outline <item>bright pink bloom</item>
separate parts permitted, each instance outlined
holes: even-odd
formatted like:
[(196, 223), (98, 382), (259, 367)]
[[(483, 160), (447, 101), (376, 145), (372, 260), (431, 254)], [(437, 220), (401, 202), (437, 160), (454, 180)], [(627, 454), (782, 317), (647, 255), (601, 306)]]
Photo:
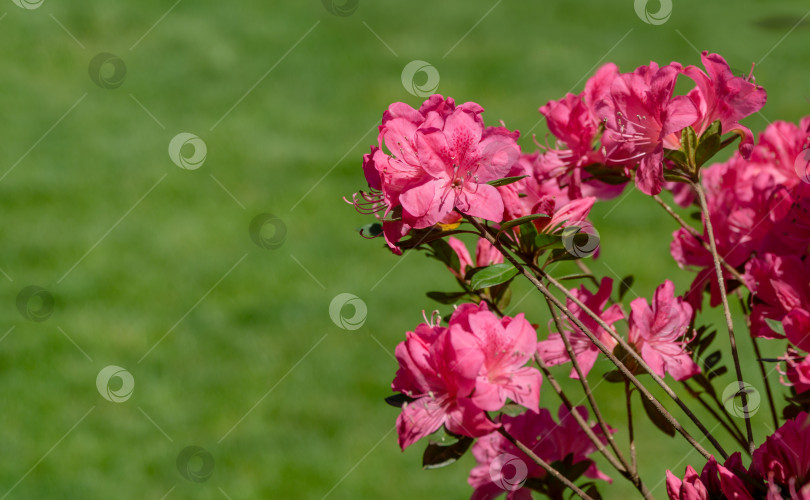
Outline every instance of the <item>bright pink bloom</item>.
[(793, 349), (788, 349), (787, 353), (780, 359), (785, 360), (787, 366), (784, 375), (787, 376), (789, 383), (786, 383), (780, 376), (780, 381), (786, 385), (792, 385), (797, 394), (810, 390), (810, 356), (801, 356)]
[(421, 167), (428, 175), (417, 183), (412, 184), (399, 196), (403, 209), (403, 220), (415, 228), (428, 227), (442, 220), (456, 208), (462, 213), (498, 222), (503, 218), (503, 203), (497, 189), (486, 183), (506, 176), (520, 155), (520, 151), (512, 136), (496, 133), (484, 138), (484, 128), (478, 113), (459, 107), (446, 117), (441, 127), (424, 128), (415, 132), (418, 157)]
[(708, 75), (695, 66), (688, 66), (682, 72), (696, 82), (696, 88), (689, 93), (689, 97), (694, 101), (699, 111), (699, 118), (692, 124), (699, 136), (714, 122), (720, 120), (723, 134), (734, 131), (741, 134), (743, 138), (739, 147), (740, 153), (747, 158), (753, 149), (753, 135), (750, 130), (739, 123), (740, 120), (760, 110), (768, 98), (765, 90), (751, 82), (751, 74), (747, 78), (735, 76), (724, 58), (717, 54), (710, 54), (704, 51), (700, 57)]
[(486, 238), (479, 238), (476, 248), (476, 260), (474, 264), (464, 243), (460, 240), (451, 236), (447, 241), (450, 246), (458, 256), (460, 265), (459, 269), (450, 269), (453, 274), (458, 278), (463, 280), (465, 275), (468, 270), (474, 267), (483, 267), (495, 264), (501, 263), (505, 260), (503, 256)]
[(786, 422), (770, 436), (766, 440), (761, 446), (754, 451), (752, 458), (751, 473), (770, 483), (773, 490), (777, 484), (781, 489), (781, 495), (785, 498), (808, 498), (800, 495), (799, 490), (809, 491), (805, 488), (810, 484), (810, 416), (803, 411), (793, 419)]
[(382, 222), (384, 235), (389, 246), (395, 253), (402, 253), (395, 244), (413, 228), (426, 228), (438, 222), (455, 222), (454, 207), (468, 214), (501, 221), (502, 203), (496, 189), (485, 183), (507, 175), (520, 153), (515, 140), (517, 133), (509, 133), (500, 127), (485, 129), (481, 115), (483, 108), (475, 103), (465, 103), (457, 106), (452, 98), (434, 94), (417, 110), (404, 103), (393, 103), (383, 115), (377, 145), (363, 158), (363, 170), (371, 192), (358, 192), (351, 201), (360, 212), (376, 214)]
[(675, 63), (660, 68), (653, 62), (648, 66), (639, 68), (633, 73), (619, 75), (612, 82), (609, 96), (596, 104), (598, 115), (605, 120), (606, 129), (601, 139), (608, 164), (632, 166), (639, 164), (636, 173), (636, 185), (643, 193), (652, 195), (660, 193), (663, 183), (663, 163), (664, 149), (676, 149), (680, 148), (679, 133), (683, 128), (694, 123), (698, 117), (697, 110), (692, 100), (685, 96), (673, 97), (674, 86), (681, 67)]
[[(594, 343), (566, 317), (562, 316), (561, 321), (564, 331), (559, 333), (551, 333), (546, 340), (540, 341), (537, 346), (538, 354), (548, 366), (553, 366), (570, 361), (570, 360), (560, 333), (565, 334), (570, 341), (577, 360), (584, 374), (587, 375), (595, 362), (600, 351)], [(579, 289), (572, 289), (571, 294), (599, 316), (608, 326), (625, 317), (620, 305), (616, 304), (604, 309), (612, 292), (612, 279), (603, 277), (599, 289), (595, 294), (586, 289), (584, 285)], [(618, 342), (592, 318), (577, 306), (572, 300), (568, 299), (567, 306), (571, 313), (611, 351)], [(572, 367), (571, 378), (578, 378), (575, 371)]]
[(780, 256), (769, 253), (753, 259), (746, 266), (745, 279), (756, 300), (752, 309), (751, 320), (751, 335), (773, 338), (782, 336), (770, 328), (765, 321), (766, 318), (782, 322), (786, 333), (790, 332), (789, 338), (796, 346), (805, 350), (809, 348), (807, 336), (810, 320), (806, 311), (810, 306), (810, 264), (793, 255)]
[[(521, 313), (513, 318), (507, 317), (500, 319), (482, 304), (479, 311), (470, 310), (465, 322), (458, 321), (451, 327), (463, 331), (473, 338), (464, 342), (469, 349), (483, 354), (484, 358), (476, 380), (472, 401), (480, 408), (487, 411), (496, 411), (501, 409), (508, 398), (525, 407), (537, 411), (539, 403), (539, 394), (542, 377), (537, 369), (526, 365), (532, 361), (535, 352), (537, 336), (536, 331)], [(468, 353), (461, 349), (459, 356), (463, 357)], [(470, 352), (471, 358), (478, 355)]]
[(595, 150), (593, 145), (599, 126), (599, 122), (583, 100), (584, 94), (577, 95), (568, 93), (565, 97), (557, 101), (550, 101), (545, 105), (539, 108), (539, 112), (545, 117), (550, 131), (558, 140), (564, 149), (557, 150), (558, 156), (568, 167), (582, 167), (594, 163), (603, 163), (604, 161), (601, 151)]
[(677, 380), (685, 380), (700, 372), (699, 368), (685, 350), (684, 346), (692, 317), (692, 307), (681, 298), (674, 296), (674, 286), (671, 281), (667, 280), (655, 290), (652, 309), (645, 298), (637, 298), (631, 302), (631, 312), (629, 318), (629, 342), (637, 348), (644, 360), (656, 374), (663, 377), (667, 371)]
[(710, 500), (716, 498), (725, 498), (737, 500), (753, 500), (754, 498), (743, 480), (737, 475), (745, 472), (741, 462), (740, 453), (736, 452), (726, 461), (725, 466), (719, 465), (712, 456), (705, 466), (700, 477), (691, 465), (687, 466), (683, 480), (679, 479), (670, 471), (666, 470), (666, 486), (668, 495), (671, 500)]
[[(468, 482), (475, 490), (472, 496), (472, 500), (492, 500), (505, 493), (507, 500), (531, 500), (530, 489), (522, 487), (525, 479), (545, 479), (548, 473), (499, 433), (492, 433), (477, 440), (471, 450), (478, 464), (471, 470)], [(539, 457), (550, 463), (571, 455), (575, 464), (585, 461), (591, 462), (584, 474), (588, 478), (612, 481), (609, 477), (602, 473), (588, 457), (597, 449), (565, 407), (561, 405), (558, 415), (560, 422), (556, 423), (547, 409), (543, 408), (537, 413), (529, 411), (515, 417), (500, 416), (505, 429), (520, 442), (531, 448)], [(598, 425), (593, 425), (592, 430), (606, 444), (606, 439)], [(584, 406), (574, 408), (585, 420), (589, 416)]]
[[(469, 335), (458, 334), (453, 326), (457, 312), (450, 319), (450, 326), (446, 328), (423, 323), (412, 332), (407, 332), (407, 339), (398, 345), (395, 352), (400, 367), (391, 386), (394, 391), (403, 393), (415, 400), (404, 405), (397, 421), (399, 444), (404, 449), (420, 439), (436, 431), (443, 425), (451, 432), (462, 435), (476, 437), (492, 431), (495, 427), (483, 411), (468, 398), (475, 386), (476, 379), (484, 360), (484, 355), (480, 350), (472, 349), (464, 343), (470, 341)], [(465, 308), (477, 308), (473, 305), (466, 305), (458, 309), (463, 312)]]

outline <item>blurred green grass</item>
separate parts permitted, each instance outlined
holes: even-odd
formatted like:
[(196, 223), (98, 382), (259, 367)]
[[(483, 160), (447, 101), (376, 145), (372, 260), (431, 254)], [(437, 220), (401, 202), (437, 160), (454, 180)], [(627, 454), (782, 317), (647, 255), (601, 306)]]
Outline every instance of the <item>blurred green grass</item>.
[[(421, 255), (397, 258), (352, 231), (369, 221), (339, 199), (363, 187), (360, 158), (374, 138), (368, 132), (391, 101), (419, 102), (400, 83), (401, 70), (411, 59), (427, 60), (440, 71), (439, 93), (482, 103), (487, 121), (546, 136), (536, 108), (570, 90), (578, 91), (597, 63), (612, 60), (626, 70), (649, 61), (699, 63), (695, 47), (722, 53), (736, 69), (757, 61), (756, 80), (770, 91), (768, 106), (747, 121), (756, 132), (775, 119), (796, 120), (808, 111), (807, 22), (787, 34), (808, 8), (801, 1), (678, 2), (666, 25), (648, 26), (635, 17), (632, 2), (499, 2), (483, 2), (362, 3), (349, 18), (330, 15), (320, 2), (105, 2), (91, 0), (79, 6), (50, 2), (28, 12), (7, 1), (0, 11), (0, 108), (3, 112), (0, 166), (1, 250), (0, 335), (9, 332), (0, 343), (0, 431), (5, 451), (0, 457), (0, 494), (13, 498), (329, 498), (464, 498), (471, 492), (465, 482), (471, 459), (441, 470), (422, 471), (420, 445), (400, 454), (392, 428), (397, 412), (382, 402), (394, 373), (393, 348), (433, 305), (423, 292), (452, 289), (452, 278)], [(646, 297), (668, 276), (684, 291), (692, 275), (678, 271), (667, 251), (674, 224), (647, 198), (632, 192), (626, 199), (595, 207), (592, 219), (602, 235), (602, 258), (588, 264), (601, 275), (636, 275), (633, 292)], [(661, 497), (664, 468), (703, 463), (681, 440), (667, 438), (647, 424), (639, 424), (641, 474)], [(169, 161), (167, 143), (179, 132), (193, 132), (205, 140), (209, 154), (202, 169), (184, 172)], [(356, 332), (340, 330), (329, 320), (328, 305), (341, 292), (355, 293), (368, 304), (368, 321)], [(106, 365), (124, 366), (135, 376), (135, 395), (118, 405), (101, 398), (93, 382)], [(43, 323), (27, 322), (14, 307), (17, 294), (27, 285), (45, 286), (57, 300), (54, 314)], [(249, 221), (259, 213), (276, 213), (288, 226), (287, 242), (277, 250), (261, 250), (248, 237)], [(201, 484), (182, 479), (174, 463), (179, 452), (189, 444), (206, 448), (216, 461), (213, 477)], [(88, 76), (88, 62), (99, 52), (114, 52), (128, 68), (124, 85), (112, 91), (96, 87)], [(605, 383), (595, 390), (623, 442), (623, 400), (616, 387)], [(521, 282), (513, 294), (533, 322), (546, 323), (542, 302)], [(747, 380), (761, 388), (748, 341), (741, 341)], [(633, 489), (619, 479), (607, 497), (634, 496)], [(769, 422), (764, 408), (755, 418), (755, 433), (761, 440)], [(701, 317), (722, 329), (722, 316), (712, 310)], [(267, 75), (268, 70), (315, 24), (319, 24)], [(556, 409), (559, 402), (547, 387), (542, 403)], [(156, 182), (156, 188), (115, 225)], [(88, 360), (60, 328), (93, 360)], [(168, 332), (164, 341), (138, 362)]]

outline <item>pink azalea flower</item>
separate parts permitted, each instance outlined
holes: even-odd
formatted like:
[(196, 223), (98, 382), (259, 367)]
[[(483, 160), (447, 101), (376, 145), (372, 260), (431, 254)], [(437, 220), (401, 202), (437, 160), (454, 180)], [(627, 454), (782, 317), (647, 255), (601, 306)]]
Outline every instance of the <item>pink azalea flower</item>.
[[(484, 361), (484, 355), (480, 350), (472, 349), (464, 343), (472, 341), (468, 335), (459, 335), (454, 327), (455, 313), (448, 328), (422, 323), (412, 332), (407, 333), (407, 339), (397, 346), (395, 353), (400, 366), (392, 385), (394, 391), (402, 393), (415, 400), (404, 405), (397, 421), (399, 444), (403, 450), (420, 439), (436, 431), (443, 425), (452, 433), (475, 437), (491, 432), (496, 427), (487, 417), (484, 411), (477, 407), (468, 397), (475, 387), (476, 379)], [(458, 309), (464, 313), (465, 306)]]
[(783, 384), (792, 386), (795, 390), (797, 394), (810, 390), (810, 356), (801, 356), (793, 349), (788, 349), (787, 353), (782, 358), (787, 364), (786, 371), (782, 374), (787, 376), (789, 382), (785, 382), (781, 376), (780, 379)]
[(465, 273), (474, 267), (483, 267), (504, 262), (504, 257), (486, 238), (479, 238), (476, 248), (476, 260), (474, 264), (464, 243), (460, 240), (451, 236), (447, 241), (449, 245), (458, 256), (460, 265), (459, 269), (449, 269), (458, 279), (464, 280)]
[(503, 215), (503, 203), (497, 189), (486, 183), (506, 176), (520, 156), (520, 150), (512, 137), (502, 134), (490, 134), (484, 139), (484, 128), (477, 114), (462, 108), (458, 108), (445, 118), (442, 128), (434, 127), (421, 129), (416, 132), (417, 153), (421, 166), (428, 175), (420, 181), (411, 185), (399, 196), (403, 209), (403, 220), (415, 228), (428, 227), (440, 221), (455, 209), (465, 214), (499, 222)]
[(756, 300), (752, 309), (751, 320), (751, 335), (773, 338), (781, 337), (767, 325), (765, 318), (783, 322), (786, 333), (790, 331), (790, 341), (806, 351), (809, 346), (806, 337), (808, 330), (808, 314), (805, 309), (810, 307), (810, 264), (794, 255), (779, 256), (770, 253), (750, 260), (746, 266), (745, 279)]
[(667, 470), (666, 475), (666, 487), (668, 496), (672, 500), (710, 500), (716, 498), (725, 498), (739, 500), (755, 500), (744, 481), (737, 474), (746, 472), (741, 463), (740, 453), (736, 452), (726, 461), (725, 466), (718, 464), (714, 457), (710, 458), (699, 477), (693, 466), (688, 465), (683, 480), (676, 477), (671, 471)]
[(595, 105), (598, 113), (605, 122), (606, 129), (602, 137), (607, 163), (629, 166), (638, 165), (636, 172), (636, 185), (643, 193), (652, 195), (660, 193), (664, 181), (663, 174), (664, 148), (677, 150), (680, 146), (679, 133), (683, 128), (694, 123), (698, 117), (697, 110), (692, 100), (685, 96), (673, 97), (674, 84), (681, 69), (676, 63), (659, 68), (655, 62), (646, 67), (641, 67), (632, 73), (619, 75), (612, 82), (609, 96)]
[[(471, 470), (468, 482), (475, 490), (471, 498), (475, 500), (492, 500), (506, 493), (507, 500), (531, 500), (531, 491), (523, 485), (526, 479), (543, 480), (548, 473), (499, 433), (492, 433), (477, 440), (471, 450), (478, 464)], [(596, 465), (587, 457), (597, 449), (565, 407), (561, 405), (558, 415), (560, 422), (556, 423), (547, 409), (543, 408), (537, 413), (529, 411), (515, 417), (502, 416), (501, 421), (505, 429), (520, 442), (532, 449), (536, 454), (549, 463), (565, 459), (570, 453), (574, 464), (586, 461), (591, 462), (583, 475), (587, 477), (611, 482), (610, 478), (597, 469)], [(599, 425), (594, 425), (591, 430), (606, 443)], [(574, 408), (586, 420), (588, 413), (584, 406)]]
[(584, 93), (579, 95), (568, 93), (565, 97), (557, 101), (550, 101), (545, 105), (539, 108), (539, 112), (545, 117), (550, 131), (560, 142), (560, 146), (566, 147), (557, 151), (559, 157), (570, 167), (580, 167), (595, 163), (603, 163), (602, 151), (594, 150), (593, 143), (599, 128), (599, 122), (587, 106), (584, 100)]
[(708, 75), (695, 66), (688, 66), (682, 72), (694, 80), (697, 86), (688, 94), (699, 110), (699, 118), (692, 124), (699, 136), (714, 122), (720, 120), (723, 133), (735, 131), (741, 134), (743, 138), (739, 147), (740, 153), (747, 158), (753, 149), (753, 135), (750, 130), (739, 123), (740, 120), (760, 110), (768, 98), (765, 90), (751, 82), (751, 74), (746, 78), (735, 76), (722, 56), (704, 51), (700, 57)]
[[(562, 316), (561, 321), (564, 331), (559, 333), (551, 333), (547, 339), (539, 342), (537, 348), (537, 353), (547, 365), (552, 366), (570, 361), (561, 333), (567, 336), (583, 373), (587, 375), (598, 357), (600, 351), (588, 337), (566, 317)], [(612, 292), (613, 279), (603, 278), (598, 291), (594, 294), (587, 290), (584, 285), (579, 289), (574, 289), (570, 292), (588, 308), (597, 313), (606, 324), (610, 325), (624, 318), (624, 313), (618, 304), (605, 308)], [(596, 321), (583, 311), (572, 301), (568, 298), (567, 306), (574, 316), (589, 330), (611, 351), (618, 342), (609, 333), (600, 327)], [(577, 379), (576, 371), (572, 368), (570, 376)]]
[[(475, 382), (475, 390), (471, 398), (478, 408), (488, 411), (496, 411), (501, 409), (508, 398), (521, 405), (537, 411), (539, 403), (539, 394), (542, 377), (538, 369), (525, 365), (533, 360), (537, 336), (535, 330), (521, 312), (513, 318), (507, 317), (500, 319), (482, 303), (478, 311), (471, 311), (466, 318), (466, 324), (459, 321), (453, 327), (469, 335), (471, 339), (464, 342), (470, 350), (483, 353), (484, 359)], [(465, 357), (466, 351), (462, 350), (458, 354)]]
[[(768, 482), (774, 494), (780, 496), (769, 496), (769, 498), (790, 498), (805, 499), (810, 490), (810, 416), (803, 411), (793, 419), (786, 422), (771, 435), (767, 437), (765, 442), (753, 452), (750, 472)], [(777, 492), (781, 489), (781, 495)]]
[(393, 103), (383, 115), (377, 145), (363, 158), (363, 169), (370, 191), (355, 194), (351, 203), (362, 213), (376, 215), (382, 222), (386, 242), (395, 253), (402, 254), (396, 243), (413, 228), (425, 228), (439, 222), (449, 223), (457, 220), (454, 208), (469, 214), (500, 221), (502, 204), (496, 190), (485, 182), (506, 176), (520, 153), (515, 140), (517, 133), (506, 133), (499, 127), (485, 130), (481, 116), (483, 108), (475, 103), (465, 103), (457, 106), (452, 98), (434, 94), (417, 110), (404, 103)]
[(667, 371), (677, 380), (686, 380), (701, 371), (684, 348), (685, 337), (688, 333), (692, 315), (692, 307), (681, 298), (674, 296), (674, 286), (671, 281), (667, 280), (656, 289), (651, 308), (645, 298), (637, 298), (631, 302), (631, 312), (629, 318), (629, 342), (637, 348), (644, 360), (656, 374), (663, 377)]

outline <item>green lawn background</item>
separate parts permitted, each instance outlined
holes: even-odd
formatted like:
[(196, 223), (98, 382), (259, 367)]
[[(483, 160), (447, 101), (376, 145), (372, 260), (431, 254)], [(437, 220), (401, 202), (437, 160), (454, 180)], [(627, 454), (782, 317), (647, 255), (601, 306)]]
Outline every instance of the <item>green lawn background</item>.
[[(421, 444), (401, 454), (392, 430), (397, 411), (382, 402), (395, 371), (394, 347), (434, 304), (423, 295), (427, 290), (452, 290), (453, 280), (438, 264), (418, 254), (397, 258), (352, 230), (370, 221), (340, 200), (364, 186), (359, 158), (375, 140), (370, 131), (390, 102), (401, 100), (417, 107), (421, 100), (407, 93), (400, 82), (403, 66), (417, 58), (434, 64), (441, 76), (438, 92), (484, 105), (486, 121), (546, 136), (536, 107), (571, 90), (578, 92), (599, 61), (614, 61), (625, 71), (650, 61), (699, 64), (698, 48), (722, 53), (733, 67), (746, 70), (757, 60), (756, 80), (770, 91), (767, 106), (745, 122), (757, 132), (773, 119), (797, 120), (810, 109), (809, 23), (792, 28), (807, 12), (802, 1), (676, 2), (670, 21), (655, 27), (637, 18), (631, 2), (362, 1), (349, 17), (331, 16), (320, 2), (215, 1), (211, 0), (59, 3), (48, 0), (37, 10), (23, 10), (6, 0), (0, 10), (0, 138), (0, 265), (0, 335), (9, 332), (0, 343), (0, 498), (410, 498), (465, 498), (472, 492), (466, 483), (471, 457), (442, 470), (421, 471)], [(622, 201), (597, 205), (591, 218), (602, 236), (601, 258), (588, 264), (600, 275), (636, 275), (633, 293), (647, 297), (668, 276), (684, 292), (693, 275), (679, 271), (667, 252), (674, 223), (650, 200), (635, 191)], [(664, 469), (704, 464), (681, 439), (670, 439), (645, 423), (637, 429), (642, 476), (661, 498)], [(368, 320), (359, 331), (341, 331), (328, 318), (329, 301), (343, 291), (359, 295), (368, 306)], [(200, 170), (182, 171), (167, 156), (168, 141), (180, 132), (194, 132), (206, 142), (209, 154)], [(126, 367), (136, 380), (133, 397), (120, 405), (103, 400), (94, 386), (97, 373), (108, 364)], [(88, 62), (101, 51), (116, 54), (127, 63), (126, 82), (116, 90), (99, 89), (88, 76)], [(54, 314), (41, 324), (25, 320), (14, 305), (18, 292), (28, 285), (43, 286), (56, 298)], [(185, 480), (174, 465), (178, 452), (190, 444), (207, 449), (215, 459), (214, 474), (203, 484)], [(285, 222), (289, 233), (282, 248), (267, 251), (253, 244), (247, 232), (252, 217), (272, 212)], [(625, 440), (623, 398), (616, 385), (601, 384), (595, 391), (622, 444)], [(543, 302), (524, 283), (516, 283), (514, 297), (533, 322), (547, 324)], [(762, 389), (741, 316), (736, 315), (746, 379)], [(635, 497), (634, 490), (618, 478), (607, 498)], [(765, 406), (754, 418), (758, 441), (769, 431)], [(541, 402), (556, 411), (558, 400), (546, 385)], [(700, 318), (722, 328), (722, 317), (713, 310)], [(164, 340), (139, 364), (141, 357), (169, 331)], [(716, 383), (721, 388), (735, 379), (727, 374)], [(525, 134), (520, 144), (531, 150), (531, 137)], [(554, 370), (562, 380), (569, 368)]]

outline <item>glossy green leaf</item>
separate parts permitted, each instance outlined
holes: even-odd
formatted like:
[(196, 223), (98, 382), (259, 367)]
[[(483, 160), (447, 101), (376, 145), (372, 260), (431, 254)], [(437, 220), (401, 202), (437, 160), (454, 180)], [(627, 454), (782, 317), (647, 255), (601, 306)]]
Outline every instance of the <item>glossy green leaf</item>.
[(475, 273), (471, 279), (471, 289), (476, 290), (490, 287), (504, 283), (508, 281), (518, 274), (518, 269), (509, 263), (502, 263), (489, 266)]

